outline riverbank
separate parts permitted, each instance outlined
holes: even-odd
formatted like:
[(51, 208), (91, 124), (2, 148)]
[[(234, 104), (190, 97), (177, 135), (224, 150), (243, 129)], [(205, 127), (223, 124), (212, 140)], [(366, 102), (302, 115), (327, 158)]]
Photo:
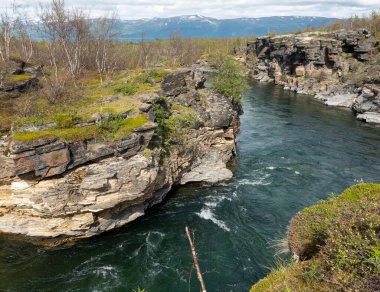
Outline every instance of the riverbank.
[(318, 100), (329, 106), (343, 107), (351, 109), (358, 120), (374, 124), (380, 124), (380, 65), (379, 40), (372, 36), (370, 32), (365, 30), (353, 31), (342, 30), (333, 32), (311, 32), (307, 33), (260, 37), (253, 41), (248, 42), (246, 47), (237, 51), (237, 55), (247, 66), (250, 70), (250, 76), (261, 82), (272, 82), (282, 86), (286, 89), (302, 94), (312, 95)]
[[(0, 289), (21, 291), (30, 290), (60, 291), (75, 290), (98, 290), (109, 289), (131, 291), (139, 287), (151, 291), (172, 291), (174, 286), (179, 291), (188, 291), (192, 259), (184, 231), (186, 225), (195, 230), (196, 245), (202, 270), (209, 272), (203, 275), (209, 291), (248, 291), (253, 284), (266, 276), (271, 271), (266, 267), (275, 267), (277, 249), (273, 245), (285, 236), (288, 223), (297, 212), (327, 198), (330, 193), (339, 193), (356, 182), (379, 182), (380, 164), (379, 129), (358, 122), (350, 112), (324, 106), (310, 96), (306, 98), (271, 84), (255, 83), (243, 98), (244, 115), (240, 116), (241, 123), (237, 146), (237, 157), (230, 166), (234, 176), (230, 181), (212, 187), (190, 184), (177, 188), (171, 192), (165, 203), (148, 210), (147, 214), (123, 228), (77, 242), (72, 246), (61, 246), (53, 249), (35, 246), (28, 243), (1, 238), (0, 251)], [(190, 284), (191, 291), (198, 291), (196, 274), (192, 272)]]
[(239, 115), (241, 108), (232, 97), (227, 97), (203, 86), (206, 80), (202, 72), (195, 69), (179, 70), (166, 76), (163, 80), (159, 91), (150, 91), (141, 96), (133, 96), (133, 100), (138, 101), (138, 111), (134, 108), (124, 113), (102, 112), (103, 103), (120, 110), (123, 105), (118, 105), (122, 99), (128, 99), (131, 93), (127, 92), (115, 97), (110, 96), (102, 97), (104, 101), (97, 106), (97, 102), (87, 105), (101, 108), (97, 118), (90, 122), (71, 120), (33, 127), (24, 127), (1, 139), (0, 157), (2, 172), (0, 176), (0, 232), (27, 236), (38, 243), (59, 244), (68, 240), (93, 236), (122, 226), (142, 216), (146, 209), (161, 202), (173, 185), (200, 182), (213, 184), (230, 179), (233, 173), (226, 168), (226, 163), (236, 154), (236, 135), (239, 130)]

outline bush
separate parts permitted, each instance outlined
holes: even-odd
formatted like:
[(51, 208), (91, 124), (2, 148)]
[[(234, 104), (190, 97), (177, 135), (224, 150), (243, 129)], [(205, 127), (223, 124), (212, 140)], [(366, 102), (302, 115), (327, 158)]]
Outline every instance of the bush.
[(156, 133), (162, 138), (162, 142), (163, 146), (165, 149), (169, 147), (171, 142), (169, 122), (168, 120), (170, 116), (170, 112), (162, 103), (156, 102), (154, 103), (153, 104), (153, 111), (155, 118), (155, 120), (158, 126), (156, 130)]
[(171, 109), (175, 112), (171, 116), (168, 121), (168, 125), (171, 141), (176, 141), (175, 142), (184, 144), (187, 139), (187, 132), (190, 127), (196, 126), (202, 122), (201, 118), (198, 115), (195, 111), (190, 108), (182, 106), (177, 104), (173, 104)]
[(81, 118), (78, 116), (74, 114), (59, 114), (54, 117), (54, 121), (56, 122), (56, 127), (59, 128), (68, 128), (72, 127), (76, 124), (81, 121)]
[(226, 56), (223, 60), (218, 73), (216, 77), (212, 80), (213, 88), (221, 94), (232, 97), (235, 103), (241, 105), (242, 101), (241, 97), (244, 92), (248, 89), (248, 85), (247, 81), (245, 77), (245, 73), (242, 65), (235, 60), (230, 56)]
[(130, 83), (126, 83), (121, 86), (118, 87), (113, 90), (117, 93), (120, 93), (126, 95), (133, 95), (137, 93), (140, 87), (139, 84), (132, 82)]
[(253, 286), (251, 291), (299, 291), (377, 291), (380, 286), (380, 184), (360, 184), (347, 189), (340, 195), (303, 210), (296, 215), (290, 225), (288, 235), (289, 244), (292, 251), (299, 256), (303, 262), (295, 263), (285, 268), (281, 267), (277, 269), (268, 276)]
[(164, 148), (168, 148), (172, 143), (185, 143), (187, 136), (187, 132), (190, 127), (195, 126), (200, 123), (202, 123), (201, 119), (195, 111), (190, 108), (185, 107), (174, 103), (172, 106), (172, 111), (166, 108), (166, 104), (154, 103), (153, 106), (153, 111), (155, 116), (155, 120), (158, 125), (156, 132), (162, 139)]
[(155, 82), (161, 82), (163, 79), (171, 74), (169, 71), (154, 69), (153, 69), (148, 72), (149, 77), (153, 78)]

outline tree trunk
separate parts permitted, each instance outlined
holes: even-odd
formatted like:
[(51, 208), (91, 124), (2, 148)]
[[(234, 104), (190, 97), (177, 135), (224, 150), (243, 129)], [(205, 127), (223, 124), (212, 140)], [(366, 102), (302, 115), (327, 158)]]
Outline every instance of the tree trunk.
[(190, 234), (188, 227), (186, 226), (185, 230), (191, 249), (194, 262), (194, 265), (196, 269), (198, 279), (201, 285), (202, 292), (206, 292), (206, 288), (203, 279), (202, 274), (200, 269), (197, 255), (195, 247)]

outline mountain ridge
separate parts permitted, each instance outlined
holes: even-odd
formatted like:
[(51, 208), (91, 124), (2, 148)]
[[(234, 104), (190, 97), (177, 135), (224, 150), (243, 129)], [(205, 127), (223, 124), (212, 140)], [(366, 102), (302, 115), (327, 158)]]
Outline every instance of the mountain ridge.
[(312, 27), (314, 28), (330, 24), (339, 19), (333, 18), (310, 16), (278, 16), (254, 18), (247, 18), (247, 17), (228, 19), (220, 19), (198, 15), (184, 15), (166, 18), (159, 17), (146, 19), (128, 20), (117, 20), (115, 26), (115, 30), (120, 32), (118, 38), (121, 40), (127, 40), (134, 41), (141, 40), (143, 35), (145, 40), (162, 39), (168, 39), (174, 36), (179, 36), (187, 38), (220, 38), (239, 37), (256, 35), (261, 36), (275, 31), (280, 33)]

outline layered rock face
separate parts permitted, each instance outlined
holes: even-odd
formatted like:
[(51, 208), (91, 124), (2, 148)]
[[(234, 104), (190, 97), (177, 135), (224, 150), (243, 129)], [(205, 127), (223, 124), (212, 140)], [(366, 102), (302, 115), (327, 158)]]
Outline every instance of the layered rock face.
[[(108, 142), (92, 140), (71, 142), (61, 141), (54, 137), (34, 140), (30, 142), (13, 141), (11, 137), (2, 137), (0, 143), (0, 232), (4, 233), (24, 235), (41, 239), (52, 239), (57, 242), (71, 238), (89, 237), (124, 225), (143, 215), (146, 209), (162, 201), (173, 185), (194, 182), (216, 183), (233, 177), (231, 171), (226, 168), (226, 164), (235, 154), (235, 139), (239, 126), (239, 107), (229, 98), (204, 87), (205, 78), (197, 71), (186, 70), (174, 74), (164, 80), (161, 91), (156, 96), (144, 99), (145, 104), (140, 110), (147, 113), (152, 119), (150, 125), (136, 129), (132, 135), (116, 142)], [(165, 108), (172, 116), (178, 107), (189, 109), (199, 117), (198, 122), (187, 129), (183, 136), (173, 140), (169, 146), (163, 147), (162, 139), (157, 133), (154, 110), (157, 106)]]
[[(316, 32), (297, 35), (284, 35), (272, 37), (262, 37), (248, 43), (244, 51), (244, 61), (251, 70), (252, 76), (256, 79), (263, 82), (273, 82), (283, 86), (287, 89), (300, 93), (313, 95), (327, 105), (351, 108), (357, 114), (357, 118), (369, 122), (380, 123), (380, 65), (379, 44), (377, 40), (372, 37), (368, 31), (363, 30), (359, 31), (338, 31), (330, 33), (320, 33)], [(241, 59), (242, 49), (237, 56)]]

